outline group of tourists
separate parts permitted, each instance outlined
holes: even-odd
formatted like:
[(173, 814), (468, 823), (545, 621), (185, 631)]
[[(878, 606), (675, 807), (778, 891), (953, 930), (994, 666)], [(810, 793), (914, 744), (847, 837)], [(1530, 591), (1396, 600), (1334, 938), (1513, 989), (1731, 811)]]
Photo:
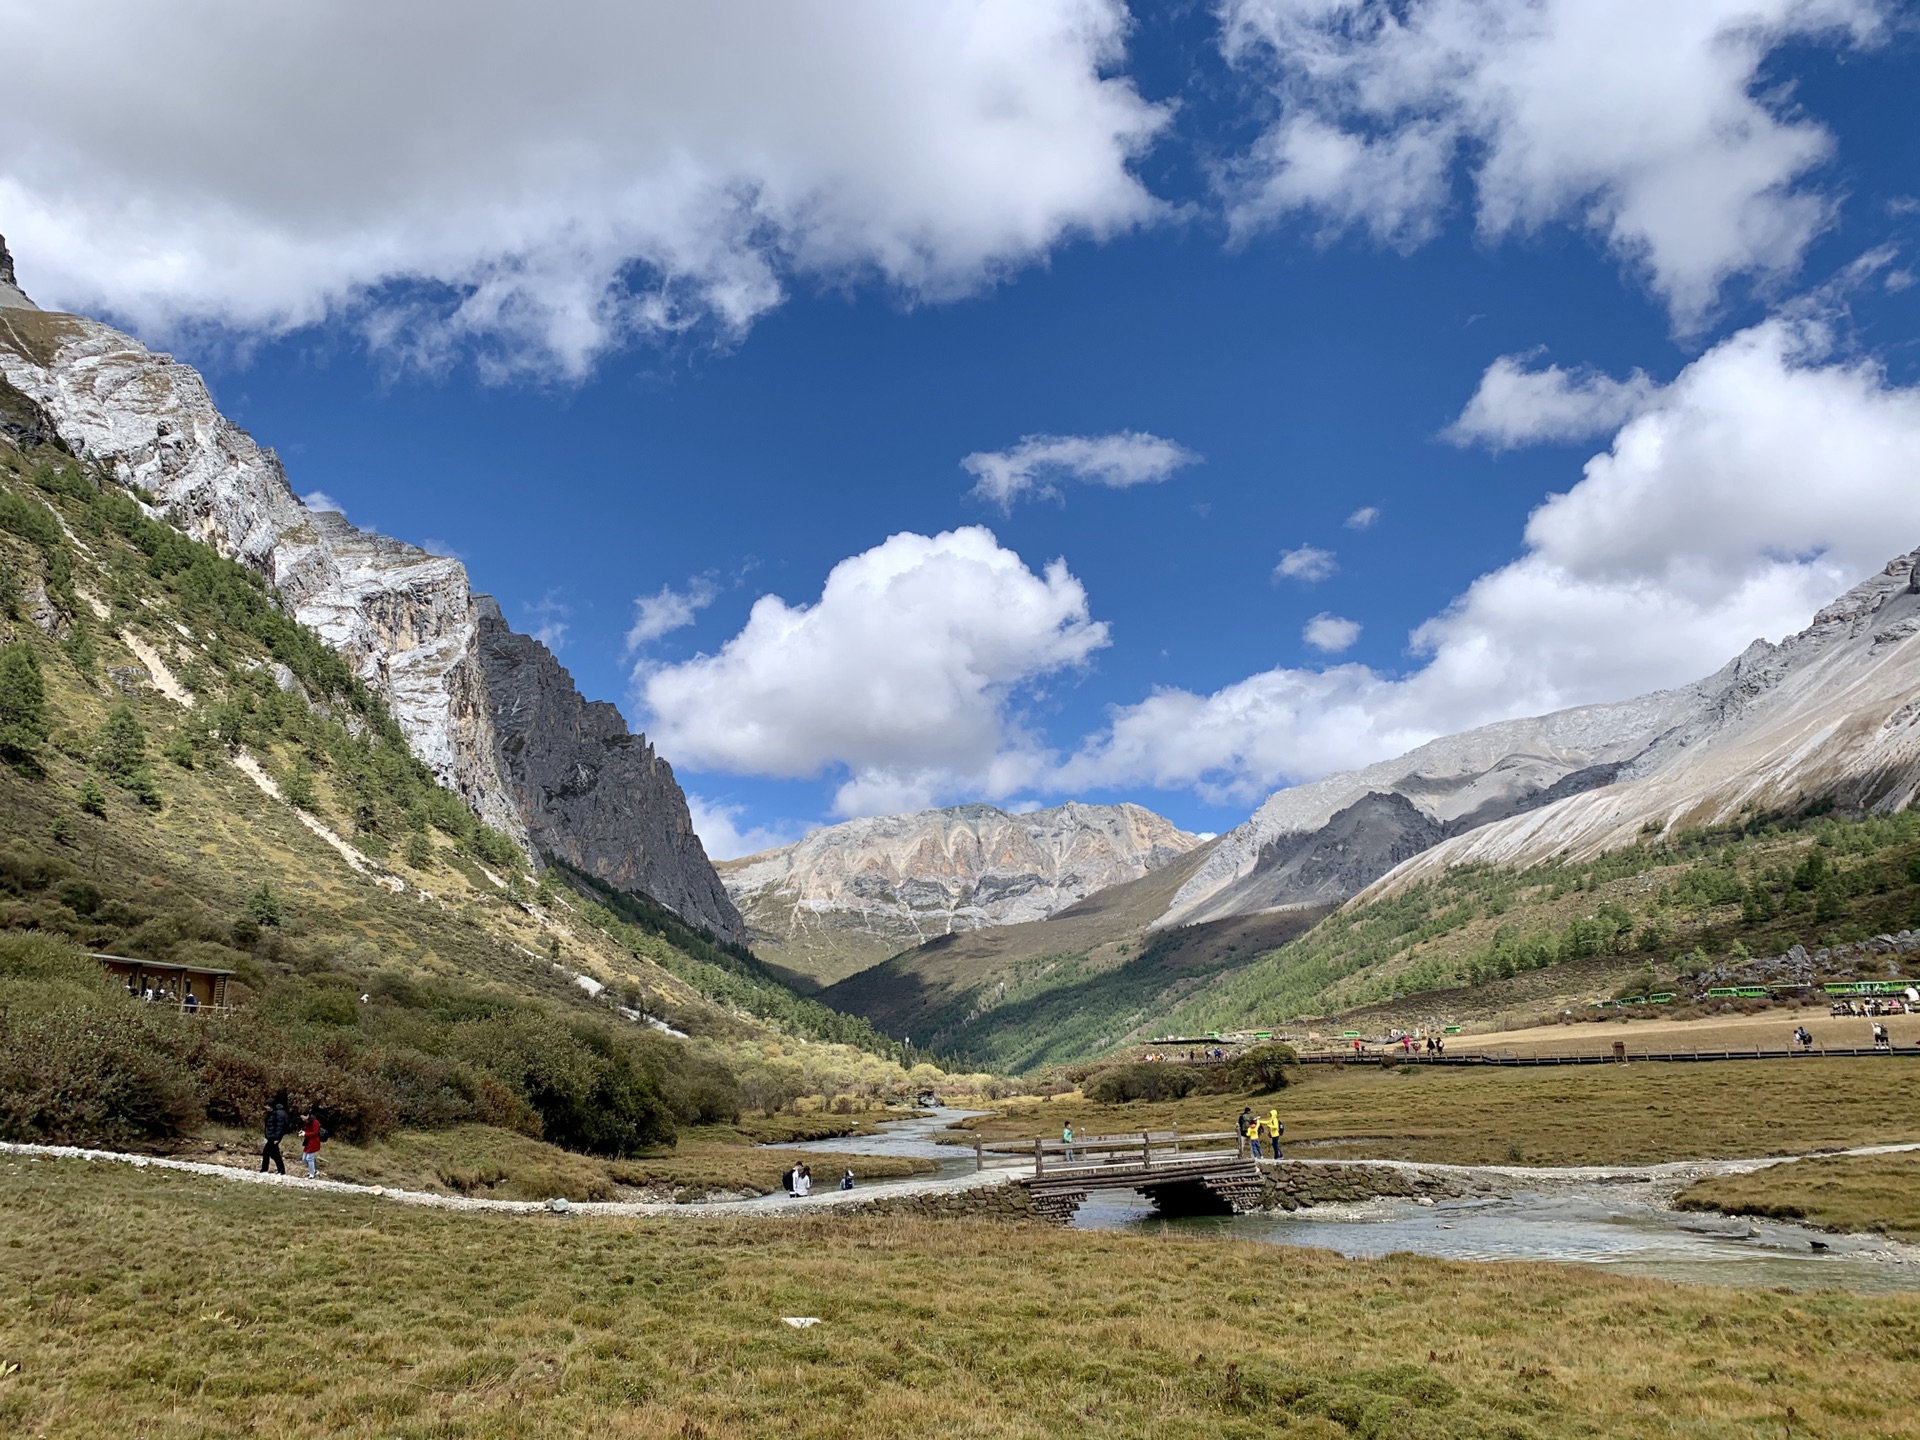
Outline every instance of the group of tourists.
[(296, 1127), (290, 1116), (285, 1099), (280, 1097), (267, 1107), (263, 1123), (264, 1142), (261, 1154), (261, 1172), (266, 1173), (270, 1166), (276, 1167), (280, 1176), (287, 1174), (280, 1142), (290, 1134), (298, 1134), (302, 1145), (302, 1155), (308, 1179), (316, 1179), (318, 1158), (322, 1144), (331, 1134), (315, 1113), (302, 1110)]
[[(810, 1194), (813, 1186), (813, 1179), (810, 1166), (797, 1160), (783, 1176), (783, 1187), (793, 1198), (804, 1198)], [(839, 1184), (841, 1191), (849, 1191), (855, 1188), (855, 1175), (851, 1168), (845, 1168)]]
[(186, 982), (184, 997), (180, 995), (164, 984), (157, 986), (150, 983), (136, 987), (135, 981), (129, 980), (127, 987), (128, 993), (144, 1003), (171, 1004), (192, 1013), (200, 1007), (200, 1002), (191, 981)]
[(1253, 1158), (1257, 1160), (1263, 1158), (1263, 1143), (1270, 1147), (1270, 1158), (1277, 1160), (1282, 1158), (1280, 1140), (1285, 1128), (1278, 1116), (1277, 1109), (1271, 1110), (1265, 1118), (1255, 1116), (1250, 1107), (1244, 1107), (1237, 1124), (1242, 1142), (1250, 1145)]

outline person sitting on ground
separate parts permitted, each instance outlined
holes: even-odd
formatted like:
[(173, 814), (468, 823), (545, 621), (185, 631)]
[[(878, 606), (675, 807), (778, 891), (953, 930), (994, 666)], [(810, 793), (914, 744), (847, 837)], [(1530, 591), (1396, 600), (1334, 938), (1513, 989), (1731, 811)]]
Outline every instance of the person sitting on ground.
[(783, 1174), (782, 1181), (784, 1190), (790, 1195), (797, 1196), (798, 1192), (797, 1188), (799, 1171), (799, 1162), (795, 1161)]
[(271, 1164), (277, 1167), (278, 1173), (283, 1176), (287, 1173), (279, 1143), (289, 1130), (289, 1118), (284, 1101), (276, 1101), (267, 1107), (263, 1123), (264, 1140), (260, 1170), (264, 1174)]
[(841, 1191), (849, 1191), (855, 1188), (855, 1176), (851, 1168), (845, 1168), (841, 1179), (840, 1186)]
[(302, 1138), (302, 1156), (309, 1180), (317, 1179), (317, 1160), (321, 1145), (328, 1133), (317, 1116), (310, 1112), (303, 1112), (300, 1130)]

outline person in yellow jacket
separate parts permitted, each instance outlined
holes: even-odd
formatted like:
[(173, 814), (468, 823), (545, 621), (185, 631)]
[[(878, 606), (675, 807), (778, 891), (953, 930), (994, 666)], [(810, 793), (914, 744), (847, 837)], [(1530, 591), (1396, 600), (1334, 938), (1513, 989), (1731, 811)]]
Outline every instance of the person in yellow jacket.
[(1276, 1160), (1281, 1158), (1280, 1138), (1284, 1131), (1284, 1125), (1279, 1119), (1276, 1108), (1269, 1112), (1267, 1119), (1262, 1123), (1270, 1140), (1272, 1158)]

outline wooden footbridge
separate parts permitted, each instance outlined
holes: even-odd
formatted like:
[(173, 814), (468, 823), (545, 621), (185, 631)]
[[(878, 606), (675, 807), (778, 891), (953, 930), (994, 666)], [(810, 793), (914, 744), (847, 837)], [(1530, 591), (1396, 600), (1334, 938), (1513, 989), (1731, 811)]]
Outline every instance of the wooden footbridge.
[(1239, 1135), (1233, 1131), (1190, 1134), (1145, 1131), (1130, 1135), (1077, 1137), (1072, 1141), (1038, 1138), (1030, 1142), (976, 1142), (977, 1162), (984, 1165), (988, 1156), (1032, 1160), (1033, 1174), (1017, 1182), (1030, 1190), (1036, 1211), (1056, 1221), (1067, 1221), (1093, 1190), (1133, 1190), (1148, 1198), (1159, 1212), (1170, 1215), (1227, 1214), (1254, 1207), (1263, 1183), (1254, 1162), (1245, 1156)]

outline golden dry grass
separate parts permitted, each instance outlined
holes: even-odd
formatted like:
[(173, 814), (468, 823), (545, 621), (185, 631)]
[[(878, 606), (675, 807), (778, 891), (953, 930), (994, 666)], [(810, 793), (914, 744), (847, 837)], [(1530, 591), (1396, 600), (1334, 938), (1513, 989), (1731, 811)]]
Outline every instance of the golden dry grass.
[(1909, 1241), (1920, 1241), (1920, 1154), (1908, 1152), (1885, 1155), (1824, 1157), (1803, 1160), (1746, 1175), (1713, 1178), (1688, 1187), (1676, 1200), (1680, 1208), (1796, 1220), (1839, 1231), (1883, 1233)]
[[(1920, 1062), (1904, 1058), (1853, 1059), (1640, 1064), (1527, 1069), (1414, 1067), (1302, 1067), (1300, 1083), (1272, 1096), (1250, 1098), (1257, 1114), (1278, 1107), (1292, 1152), (1303, 1156), (1393, 1158), (1451, 1163), (1638, 1164), (1698, 1158), (1741, 1158), (1920, 1140)], [(1095, 1105), (1076, 1095), (1007, 1103), (999, 1115), (968, 1124), (997, 1139), (1056, 1136), (1067, 1119), (1084, 1135), (1178, 1128), (1191, 1132), (1231, 1128), (1244, 1100), (1237, 1096), (1194, 1096), (1175, 1102)]]
[[(115, 1166), (4, 1160), (0, 1179), (0, 1433), (41, 1436), (498, 1436), (1113, 1437), (1122, 1436), (1733, 1437), (1795, 1433), (1839, 1438), (1908, 1435), (1920, 1400), (1920, 1299), (1683, 1288), (1558, 1266), (1474, 1266), (1399, 1256), (1370, 1263), (1234, 1243), (942, 1222), (817, 1216), (789, 1221), (667, 1221), (447, 1214), (352, 1197), (292, 1193)], [(801, 1332), (780, 1323), (783, 1315), (819, 1316), (824, 1324)]]

